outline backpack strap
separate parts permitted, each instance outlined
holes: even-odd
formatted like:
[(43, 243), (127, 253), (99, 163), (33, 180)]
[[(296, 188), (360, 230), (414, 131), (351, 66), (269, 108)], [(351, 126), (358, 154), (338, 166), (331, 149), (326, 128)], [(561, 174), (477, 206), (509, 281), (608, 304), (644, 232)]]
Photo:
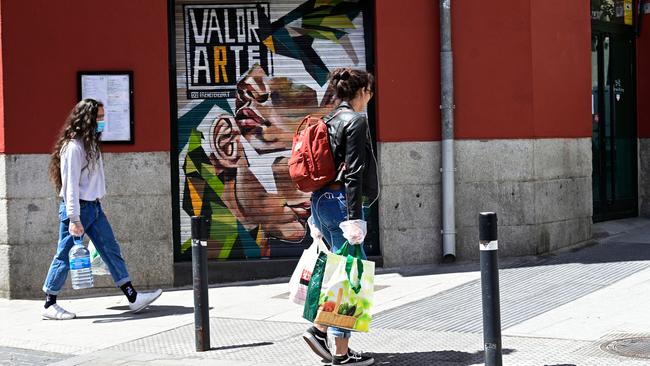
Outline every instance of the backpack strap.
[(311, 115), (307, 115), (300, 124), (297, 128), (295, 134), (293, 135), (299, 135), (302, 128), (305, 123), (309, 123), (309, 122), (311, 119), (312, 118)]

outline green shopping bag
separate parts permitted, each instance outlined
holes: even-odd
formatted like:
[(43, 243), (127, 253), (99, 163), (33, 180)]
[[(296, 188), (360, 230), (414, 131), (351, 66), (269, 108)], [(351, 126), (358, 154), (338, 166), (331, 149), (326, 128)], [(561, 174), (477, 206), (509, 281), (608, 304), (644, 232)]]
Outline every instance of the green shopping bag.
[[(305, 302), (303, 310), (303, 318), (313, 323), (316, 318), (321, 298), (321, 286), (326, 265), (329, 252), (322, 251), (316, 261), (309, 283)], [(349, 256), (350, 246), (347, 240), (335, 254), (342, 256)]]
[(319, 304), (320, 291), (327, 260), (327, 252), (321, 251), (318, 257), (309, 282), (303, 312), (303, 317), (312, 323), (316, 317)]
[(325, 259), (316, 315), (313, 321), (318, 324), (364, 332), (368, 331), (372, 319), (370, 312), (373, 303), (372, 299), (374, 291), (374, 275), (375, 269), (374, 262), (362, 259), (362, 250), (360, 245), (351, 245), (346, 242), (337, 253), (323, 253)]

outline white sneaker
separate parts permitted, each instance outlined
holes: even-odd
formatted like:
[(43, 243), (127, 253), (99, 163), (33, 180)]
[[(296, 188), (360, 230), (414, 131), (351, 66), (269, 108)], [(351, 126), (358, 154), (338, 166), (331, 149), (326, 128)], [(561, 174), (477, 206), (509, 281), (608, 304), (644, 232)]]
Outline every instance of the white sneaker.
[(50, 306), (42, 311), (42, 315), (43, 319), (60, 320), (65, 320), (74, 319), (76, 316), (76, 314), (69, 312), (62, 308), (56, 303)]
[(144, 309), (157, 299), (162, 293), (161, 289), (155, 290), (157, 291), (146, 293), (138, 292), (136, 298), (136, 299), (133, 303), (129, 303), (129, 308), (133, 313), (137, 313)]

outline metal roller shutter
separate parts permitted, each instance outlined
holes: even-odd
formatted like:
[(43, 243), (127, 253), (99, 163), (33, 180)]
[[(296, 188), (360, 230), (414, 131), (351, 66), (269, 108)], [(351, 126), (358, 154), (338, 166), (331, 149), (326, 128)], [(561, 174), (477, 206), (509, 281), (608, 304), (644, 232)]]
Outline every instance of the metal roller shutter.
[(366, 68), (366, 38), (364, 32), (364, 10), (360, 2), (339, 0), (228, 1), (175, 1), (176, 92), (178, 119), (177, 129), (178, 193), (179, 216), (175, 230), (180, 230), (180, 242), (176, 243), (177, 260), (188, 259), (190, 240), (190, 216), (202, 214), (210, 218), (209, 259), (223, 259), (298, 257), (311, 241), (306, 228), (306, 221), (309, 215), (309, 195), (296, 190), (289, 178), (287, 164), (293, 134), (304, 115), (326, 114), (331, 109), (334, 102), (326, 81), (328, 73), (336, 67)]

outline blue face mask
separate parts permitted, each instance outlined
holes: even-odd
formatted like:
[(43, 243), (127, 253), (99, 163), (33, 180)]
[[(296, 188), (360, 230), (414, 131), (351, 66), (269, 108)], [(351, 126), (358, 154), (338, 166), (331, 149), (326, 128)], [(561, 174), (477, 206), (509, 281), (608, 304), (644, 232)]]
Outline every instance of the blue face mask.
[(105, 126), (105, 122), (102, 120), (98, 121), (97, 122), (97, 126), (96, 131), (97, 133), (101, 133), (104, 130)]

